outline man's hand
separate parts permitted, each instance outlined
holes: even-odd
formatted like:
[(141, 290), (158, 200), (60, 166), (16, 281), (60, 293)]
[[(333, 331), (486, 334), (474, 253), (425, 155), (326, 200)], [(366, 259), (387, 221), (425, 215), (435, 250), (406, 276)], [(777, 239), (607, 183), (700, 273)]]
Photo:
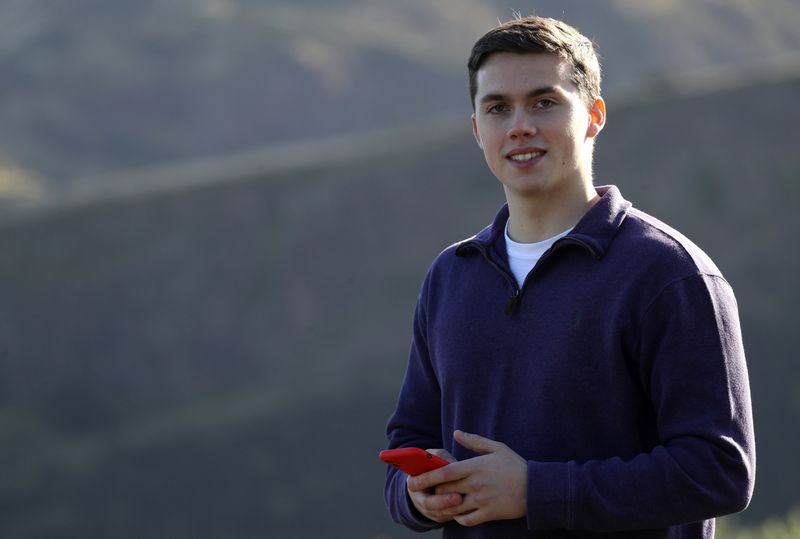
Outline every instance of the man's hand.
[[(460, 494), (451, 492), (435, 492), (436, 489), (431, 486), (420, 489), (412, 489), (412, 479), (409, 475), (407, 483), (407, 489), (411, 500), (418, 511), (431, 520), (440, 523), (451, 521), (457, 513), (452, 511), (451, 508), (462, 504), (463, 498)], [(451, 463), (457, 462), (456, 460), (450, 453), (443, 449), (427, 449), (427, 451)], [(416, 477), (420, 478), (433, 472), (428, 472)]]
[[(477, 457), (458, 462), (408, 479), (408, 489), (417, 508), (424, 514), (436, 522), (444, 522), (452, 519), (465, 526), (472, 526), (489, 521), (520, 518), (526, 516), (527, 478), (527, 462), (504, 444), (476, 435), (455, 431), (454, 438), (461, 445), (481, 455)], [(414, 493), (427, 493), (427, 497), (421, 498), (423, 509), (414, 500)], [(425, 510), (431, 511), (437, 518), (431, 517)]]

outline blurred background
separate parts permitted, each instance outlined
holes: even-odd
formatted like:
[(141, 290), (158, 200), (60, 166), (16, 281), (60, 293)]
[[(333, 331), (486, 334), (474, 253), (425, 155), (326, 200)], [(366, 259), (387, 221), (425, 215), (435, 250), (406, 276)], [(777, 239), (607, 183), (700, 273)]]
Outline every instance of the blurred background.
[(795, 0), (595, 0), (526, 1), (480, 0), (138, 0), (0, 0), (0, 377), (0, 536), (4, 538), (285, 537), (400, 539), (413, 536), (388, 520), (382, 501), (384, 468), (376, 459), (405, 367), (414, 304), (424, 272), (439, 250), (487, 225), (504, 198), (471, 137), (465, 63), (473, 41), (513, 11), (563, 18), (596, 41), (602, 54), (609, 119), (596, 151), (596, 184), (616, 183), (630, 200), (684, 232), (712, 256), (737, 291), (754, 400), (759, 462), (756, 493), (748, 511), (721, 523), (723, 537), (800, 537), (800, 364), (797, 360), (798, 232), (800, 85), (800, 3)]

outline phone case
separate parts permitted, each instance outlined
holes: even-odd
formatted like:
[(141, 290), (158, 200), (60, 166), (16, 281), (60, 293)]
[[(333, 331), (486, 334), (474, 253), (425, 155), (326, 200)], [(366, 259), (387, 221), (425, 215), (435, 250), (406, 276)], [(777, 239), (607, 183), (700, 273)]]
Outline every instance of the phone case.
[(422, 449), (410, 447), (402, 448), (381, 451), (379, 456), (382, 461), (393, 466), (409, 475), (414, 476), (439, 468), (448, 464), (448, 462)]

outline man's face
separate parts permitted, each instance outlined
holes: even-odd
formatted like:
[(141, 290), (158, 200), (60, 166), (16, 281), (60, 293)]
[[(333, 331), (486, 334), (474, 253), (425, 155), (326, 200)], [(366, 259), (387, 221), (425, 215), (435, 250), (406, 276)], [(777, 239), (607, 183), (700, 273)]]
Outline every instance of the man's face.
[(521, 197), (572, 192), (591, 183), (591, 162), (592, 140), (602, 128), (605, 117), (604, 103), (599, 98), (588, 108), (574, 83), (569, 80), (568, 65), (555, 55), (539, 54), (493, 53), (477, 72), (477, 90), (472, 125), (477, 142), (483, 150), (489, 168), (503, 184), (507, 197)]

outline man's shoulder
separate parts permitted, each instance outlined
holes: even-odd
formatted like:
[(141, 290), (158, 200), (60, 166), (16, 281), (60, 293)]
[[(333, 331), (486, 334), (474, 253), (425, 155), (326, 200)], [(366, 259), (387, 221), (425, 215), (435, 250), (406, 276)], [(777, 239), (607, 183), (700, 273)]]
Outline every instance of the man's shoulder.
[(628, 256), (634, 256), (643, 261), (649, 261), (648, 266), (655, 264), (680, 272), (722, 276), (720, 270), (704, 250), (681, 232), (657, 218), (632, 206), (628, 211), (623, 224), (615, 241), (616, 247), (629, 251)]
[(488, 248), (487, 236), (491, 227), (487, 228), (472, 236), (461, 239), (443, 249), (434, 259), (432, 265), (432, 269), (447, 267), (453, 264), (465, 254), (478, 253), (482, 249)]
[[(450, 283), (454, 277), (454, 272), (459, 274), (462, 279), (467, 275), (472, 275), (470, 268), (475, 268), (474, 262), (481, 258), (481, 253), (485, 254), (492, 249), (495, 231), (493, 229), (494, 224), (490, 224), (475, 234), (455, 242), (443, 249), (435, 256), (428, 269), (426, 276), (427, 285)], [(464, 263), (468, 260), (474, 263)], [(467, 270), (467, 274), (460, 273)]]
[(476, 254), (489, 250), (496, 241), (503, 228), (502, 226), (507, 218), (508, 213), (505, 205), (492, 222), (473, 235), (462, 239), (453, 243), (441, 251), (434, 259), (433, 266), (438, 266), (451, 264), (465, 255)]

